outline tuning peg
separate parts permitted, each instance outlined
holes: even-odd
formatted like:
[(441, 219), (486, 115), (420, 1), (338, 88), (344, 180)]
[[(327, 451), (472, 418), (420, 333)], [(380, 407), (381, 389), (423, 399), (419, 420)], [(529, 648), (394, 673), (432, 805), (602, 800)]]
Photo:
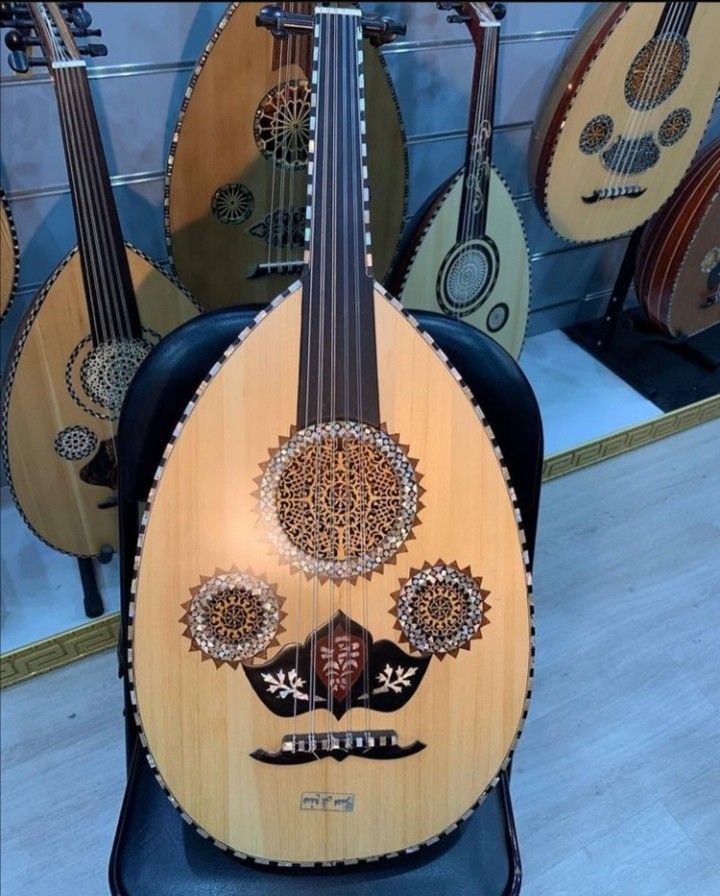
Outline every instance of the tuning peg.
[(490, 3), (490, 8), (496, 20), (500, 21), (505, 18), (507, 10), (505, 4), (497, 2), (499, 3)]
[(23, 50), (13, 50), (8, 57), (8, 64), (13, 71), (19, 74), (24, 74), (28, 72), (30, 65), (27, 55)]
[(101, 29), (81, 29), (77, 28), (73, 25), (71, 25), (70, 28), (72, 35), (77, 38), (98, 37), (102, 35)]
[(106, 56), (108, 53), (107, 46), (102, 44), (87, 44), (86, 46), (79, 48), (81, 54), (93, 57), (99, 57)]
[(92, 15), (83, 8), (77, 7), (72, 9), (71, 14), (71, 18), (74, 25), (81, 30), (86, 30), (92, 22)]
[(5, 43), (7, 48), (11, 51), (24, 51), (26, 47), (26, 40), (22, 34), (14, 29), (7, 32), (5, 36)]
[(470, 17), (466, 15), (459, 13), (461, 14), (452, 14), (447, 17), (447, 21), (452, 24), (463, 23), (470, 21)]

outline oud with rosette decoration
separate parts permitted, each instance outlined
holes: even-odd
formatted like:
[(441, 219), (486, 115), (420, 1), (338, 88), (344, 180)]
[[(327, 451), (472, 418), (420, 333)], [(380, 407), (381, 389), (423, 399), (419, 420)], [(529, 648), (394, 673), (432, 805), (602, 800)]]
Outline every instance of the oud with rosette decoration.
[(318, 7), (313, 18), (269, 7), (259, 20), (277, 34), (314, 28), (307, 238), (304, 275), (255, 319), (209, 373), (172, 437), (155, 480), (142, 526), (134, 585), (129, 673), (137, 723), (157, 777), (187, 821), (237, 856), (273, 863), (341, 863), (392, 855), (434, 841), (473, 809), (509, 761), (526, 709), (531, 671), (529, 576), (519, 516), (499, 450), (458, 374), (401, 307), (373, 279), (370, 246), (362, 52), (362, 31), (390, 40), (400, 29), (388, 20), (363, 19), (358, 9)]
[(501, 4), (467, 3), (437, 3), (439, 8), (456, 10), (449, 20), (467, 24), (476, 49), (464, 166), (444, 184), (421, 212), (404, 241), (388, 286), (407, 306), (438, 311), (461, 318), (489, 335), (517, 359), (524, 341), (530, 297), (529, 257), (521, 218), (508, 189), (491, 161), (500, 18), (505, 14)]
[[(82, 54), (104, 55), (105, 47), (94, 43), (79, 47), (75, 39), (100, 32), (89, 31), (90, 17), (80, 4), (3, 3), (3, 26), (13, 26), (6, 36), (15, 69), (27, 70), (29, 65), (47, 65), (56, 93), (79, 246), (63, 260), (37, 294), (22, 319), (10, 353), (2, 398), (3, 459), (13, 497), (23, 518), (38, 536), (58, 550), (86, 558), (117, 547), (116, 472), (114, 437), (125, 391), (136, 369), (160, 337), (199, 312), (189, 295), (138, 251), (124, 244)], [(29, 41), (39, 43), (46, 58), (29, 60), (23, 49)]]
[(0, 319), (4, 318), (11, 304), (16, 287), (19, 274), (19, 253), (17, 237), (11, 212), (3, 189), (0, 186)]
[[(249, 2), (231, 3), (193, 72), (172, 142), (166, 177), (166, 235), (170, 258), (180, 279), (207, 310), (239, 303), (269, 302), (300, 273), (304, 243), (312, 45), (310, 35), (292, 32), (280, 40), (255, 28), (255, 17), (264, 4)], [(371, 48), (372, 37), (365, 43), (369, 142), (378, 149), (369, 164), (369, 180), (374, 197), (373, 234), (376, 270), (382, 281), (395, 252), (406, 209), (407, 164), (400, 112), (381, 53)], [(308, 2), (279, 3), (288, 14), (310, 14), (315, 4)]]
[(711, 113), (720, 81), (720, 4), (707, 2), (602, 3), (576, 35), (565, 60), (549, 86), (534, 125), (530, 149), (530, 181), (550, 226), (561, 236), (572, 241), (597, 241), (619, 236), (641, 226), (671, 196), (694, 157)]
[(673, 336), (691, 336), (720, 322), (720, 139), (716, 139), (699, 154), (675, 194), (645, 228), (638, 249), (635, 281), (638, 298), (653, 323)]

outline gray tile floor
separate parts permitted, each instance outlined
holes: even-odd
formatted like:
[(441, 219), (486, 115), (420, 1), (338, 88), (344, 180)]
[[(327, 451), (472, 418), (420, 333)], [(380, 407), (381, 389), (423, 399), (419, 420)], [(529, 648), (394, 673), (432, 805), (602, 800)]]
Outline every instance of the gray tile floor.
[[(720, 896), (720, 562), (720, 481), (717, 467), (720, 421), (716, 421), (548, 484), (544, 490), (536, 567), (537, 677), (531, 711), (516, 758), (512, 787), (525, 871), (524, 896)], [(113, 655), (108, 652), (5, 691), (2, 700), (2, 896), (101, 896), (106, 893), (105, 871), (123, 788), (121, 696)]]

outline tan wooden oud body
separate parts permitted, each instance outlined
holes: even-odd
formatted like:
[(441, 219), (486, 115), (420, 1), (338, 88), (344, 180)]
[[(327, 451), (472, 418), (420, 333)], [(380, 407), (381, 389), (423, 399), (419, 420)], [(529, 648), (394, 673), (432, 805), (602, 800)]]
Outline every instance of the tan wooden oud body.
[[(168, 448), (151, 497), (140, 545), (130, 660), (135, 699), (144, 740), (164, 786), (195, 825), (240, 855), (278, 862), (342, 862), (404, 850), (442, 833), (480, 800), (508, 759), (524, 717), (530, 676), (530, 610), (523, 541), (504, 471), (476, 409), (441, 358), (399, 310), (376, 288), (375, 305), (381, 419), (415, 459), (425, 492), (415, 536), (392, 563), (351, 585), (319, 584), (283, 564), (266, 541), (253, 494), (261, 465), (296, 420), (300, 332), (300, 288), (279, 303), (213, 371)], [(376, 761), (350, 756), (342, 762), (327, 759), (290, 767), (266, 766), (248, 755), (256, 748), (278, 750), (282, 736), (295, 732), (365, 729), (365, 709), (353, 709), (338, 722), (323, 708), (299, 717), (295, 724), (268, 711), (251, 688), (241, 667), (205, 662), (183, 634), (182, 607), (201, 578), (232, 567), (266, 576), (286, 602), (280, 645), (267, 653), (269, 661), (283, 646), (300, 641), (340, 609), (368, 628), (374, 638), (399, 642), (391, 596), (410, 569), (439, 561), (471, 567), (489, 593), (489, 622), (468, 649), (441, 660), (434, 656), (415, 695), (398, 713), (369, 712), (372, 729), (396, 729), (401, 744), (421, 739), (428, 747), (404, 759)], [(302, 811), (301, 794), (315, 791), (354, 796), (354, 811)], [(363, 593), (367, 595), (368, 617), (363, 616)]]
[[(615, 123), (611, 143), (634, 115), (624, 96), (625, 77), (635, 56), (655, 32), (664, 4), (649, 2), (636, 3), (602, 4), (576, 36), (566, 59), (549, 86), (534, 125), (530, 146), (530, 177), (550, 225), (561, 237), (578, 242), (604, 240), (627, 233), (645, 222), (672, 194), (691, 162), (704, 133), (720, 82), (720, 58), (717, 49), (720, 38), (720, 3), (698, 2), (687, 34), (690, 50), (687, 68), (677, 88), (655, 108), (634, 119), (633, 135), (652, 133), (656, 140), (659, 126), (672, 110), (689, 108), (692, 118), (686, 133), (673, 145), (660, 147), (659, 161), (645, 172), (618, 179), (602, 165), (598, 153), (589, 156), (579, 150), (579, 137), (586, 124), (597, 115), (609, 115)], [(627, 181), (647, 190), (637, 198), (606, 199), (593, 205), (583, 202), (582, 196), (591, 194), (594, 189)]]
[(4, 317), (11, 303), (17, 282), (19, 270), (18, 261), (18, 244), (12, 219), (4, 192), (0, 188), (0, 318)]
[[(195, 70), (173, 141), (167, 176), (166, 235), (177, 276), (207, 311), (237, 303), (264, 303), (273, 300), (296, 276), (265, 275), (255, 279), (247, 279), (257, 264), (268, 260), (268, 245), (249, 231), (274, 209), (291, 205), (305, 209), (307, 200), (307, 167), (296, 170), (277, 168), (259, 152), (252, 129), (258, 104), (269, 91), (286, 81), (310, 78), (295, 62), (273, 70), (274, 37), (265, 29), (256, 28), (255, 18), (263, 3), (244, 2), (232, 4)], [(368, 144), (372, 147), (369, 163), (373, 252), (376, 276), (382, 280), (394, 254), (405, 214), (407, 178), (403, 131), (398, 107), (381, 56), (366, 41), (364, 59), (366, 83)], [(212, 198), (218, 188), (229, 183), (242, 183), (254, 196), (253, 212), (240, 224), (223, 224), (212, 212)], [(280, 259), (302, 259), (303, 246), (290, 252), (282, 251)]]
[[(499, 271), (496, 283), (480, 307), (461, 319), (489, 335), (515, 357), (519, 357), (525, 337), (530, 297), (529, 256), (522, 221), (508, 189), (495, 169), (491, 167), (490, 174), (487, 232), (497, 246), (500, 258)], [(410, 307), (439, 312), (443, 310), (437, 300), (438, 273), (447, 254), (456, 243), (463, 185), (461, 172), (428, 213), (429, 224), (420, 224), (416, 247), (404, 273), (400, 272), (402, 283), (398, 297)], [(509, 310), (508, 318), (502, 328), (493, 332), (488, 325), (488, 316), (499, 303), (506, 304)]]
[(654, 322), (672, 335), (692, 335), (720, 323), (720, 301), (714, 300), (709, 285), (709, 273), (720, 261), (720, 139), (716, 139), (698, 156), (674, 196), (653, 219), (644, 231), (638, 251), (635, 281), (639, 299)]
[[(105, 544), (118, 549), (117, 508), (100, 509), (97, 505), (113, 496), (112, 489), (83, 482), (78, 473), (92, 458), (70, 461), (56, 454), (53, 443), (58, 433), (70, 426), (88, 427), (100, 442), (113, 437), (117, 421), (95, 417), (74, 400), (66, 381), (68, 362), (77, 345), (91, 333), (78, 253), (75, 249), (53, 274), (29, 308), (19, 327), (3, 395), (3, 456), (16, 504), (27, 523), (40, 538), (59, 550), (79, 556), (96, 555)], [(142, 325), (161, 337), (199, 312), (184, 290), (129, 245), (126, 250)], [(90, 410), (104, 412), (84, 396)], [(76, 374), (72, 377), (76, 389), (82, 395)]]

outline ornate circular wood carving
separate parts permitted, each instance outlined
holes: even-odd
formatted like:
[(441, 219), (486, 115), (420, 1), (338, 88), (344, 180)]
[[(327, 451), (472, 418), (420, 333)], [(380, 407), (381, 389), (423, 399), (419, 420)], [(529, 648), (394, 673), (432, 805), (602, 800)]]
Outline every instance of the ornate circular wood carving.
[(486, 616), (489, 606), (486, 601), (489, 591), (482, 589), (481, 580), (473, 577), (469, 568), (461, 570), (455, 563), (448, 565), (439, 560), (435, 565), (426, 564), (422, 570), (417, 571), (411, 570), (410, 578), (402, 582), (400, 590), (394, 595), (396, 604), (393, 611), (397, 618), (396, 626), (401, 632), (400, 640), (408, 643), (418, 652), (437, 655), (442, 659), (445, 654), (457, 655), (459, 649), (470, 649), (470, 641), (481, 637), (481, 629), (488, 621)]
[(98, 445), (97, 435), (88, 427), (76, 425), (65, 428), (58, 433), (54, 440), (54, 448), (57, 454), (64, 459), (73, 461), (83, 459), (94, 453)]
[(690, 126), (692, 118), (690, 109), (684, 107), (673, 110), (663, 121), (658, 130), (658, 142), (663, 146), (671, 146), (678, 142), (685, 134)]
[(263, 98), (257, 108), (254, 120), (254, 136), (258, 148), (264, 157), (274, 162), (277, 166), (295, 170), (305, 168), (307, 163), (309, 138), (310, 96), (310, 84), (305, 78), (286, 81), (268, 92)]
[(474, 312), (485, 302), (496, 282), (499, 268), (499, 258), (497, 249), (493, 241), (487, 236), (456, 244), (446, 256), (439, 270), (436, 287), (437, 300), (443, 311), (454, 316), (464, 317)]
[(91, 335), (86, 336), (74, 349), (67, 363), (65, 373), (66, 384), (71, 396), (82, 409), (96, 418), (114, 420), (119, 416), (125, 394), (138, 368), (160, 336), (152, 331), (144, 330), (144, 338), (110, 340), (93, 347)]
[(233, 225), (237, 225), (247, 220), (253, 211), (254, 199), (251, 191), (244, 185), (240, 183), (228, 183), (219, 187), (212, 196), (211, 208), (214, 215), (221, 223)]
[(579, 147), (582, 152), (587, 155), (591, 155), (599, 151), (606, 146), (612, 134), (614, 126), (613, 120), (610, 116), (602, 114), (594, 117), (588, 122), (582, 130), (579, 137)]
[(369, 573), (392, 559), (403, 546), (416, 520), (420, 490), (414, 462), (408, 458), (405, 449), (384, 431), (351, 421), (334, 421), (309, 427), (295, 433), (273, 453), (260, 482), (260, 511), (270, 539), (283, 557), (310, 576), (339, 580)]
[(191, 590), (192, 599), (182, 605), (186, 612), (180, 621), (186, 625), (185, 635), (192, 641), (192, 649), (201, 650), (204, 659), (212, 659), (216, 665), (228, 663), (234, 666), (259, 656), (266, 656), (267, 648), (277, 644), (276, 635), (284, 630), (280, 624), (286, 614), (281, 611), (282, 599), (278, 598), (273, 587), (261, 578), (234, 569), (228, 572), (217, 571), (214, 576), (207, 578), (201, 577), (201, 584)]
[(627, 74), (625, 82), (625, 99), (632, 109), (644, 111), (655, 108), (667, 99), (678, 86), (685, 72), (689, 59), (689, 45), (687, 39), (680, 35), (656, 37), (647, 42), (634, 57)]

